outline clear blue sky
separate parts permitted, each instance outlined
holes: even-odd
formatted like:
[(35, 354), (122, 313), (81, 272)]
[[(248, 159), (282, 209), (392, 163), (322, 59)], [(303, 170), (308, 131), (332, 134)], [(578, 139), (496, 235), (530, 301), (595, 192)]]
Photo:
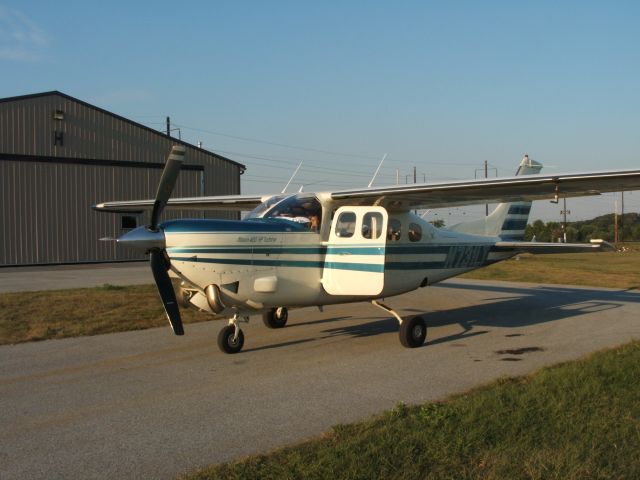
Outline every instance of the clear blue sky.
[[(397, 168), (402, 182), (416, 164), (419, 179), (471, 178), (485, 159), (503, 176), (511, 174), (524, 153), (545, 164), (548, 172), (640, 167), (640, 3), (636, 2), (301, 2), (287, 1), (171, 2), (0, 2), (0, 98), (56, 89), (160, 130), (167, 114), (185, 139), (248, 165), (243, 181), (243, 193), (280, 191), (300, 160), (305, 162), (291, 188), (330, 189), (366, 185), (384, 152), (389, 154), (376, 184), (395, 183)], [(572, 218), (582, 218), (613, 209), (614, 196), (608, 195), (596, 200), (572, 201)], [(559, 208), (540, 201), (533, 216), (558, 219)], [(625, 195), (626, 210), (640, 210), (640, 192)], [(454, 210), (451, 218), (478, 210)]]

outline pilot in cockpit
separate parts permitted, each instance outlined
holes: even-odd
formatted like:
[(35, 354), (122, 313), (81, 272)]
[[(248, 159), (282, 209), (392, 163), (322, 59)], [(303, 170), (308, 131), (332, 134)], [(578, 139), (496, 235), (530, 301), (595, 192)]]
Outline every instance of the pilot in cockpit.
[(284, 219), (301, 224), (307, 230), (314, 232), (319, 232), (321, 220), (321, 214), (322, 210), (319, 201), (314, 197), (304, 197), (302, 198), (292, 197), (283, 201), (275, 207), (272, 211), (267, 213), (265, 217), (272, 217)]

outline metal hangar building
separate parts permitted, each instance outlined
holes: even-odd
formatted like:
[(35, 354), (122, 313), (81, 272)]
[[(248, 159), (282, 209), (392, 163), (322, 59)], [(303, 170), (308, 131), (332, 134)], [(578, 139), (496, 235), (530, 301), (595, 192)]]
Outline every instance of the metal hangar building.
[[(185, 160), (173, 196), (178, 197), (240, 194), (240, 175), (246, 170), (244, 165), (209, 151), (197, 147), (57, 91), (43, 93), (0, 99), (0, 266), (126, 261), (143, 259), (140, 253), (117, 246), (115, 242), (98, 241), (102, 237), (119, 236), (127, 230), (146, 223), (148, 214), (106, 214), (93, 211), (90, 206), (103, 201), (154, 198), (166, 158), (173, 143), (186, 146)], [(202, 218), (203, 212), (185, 211), (165, 211), (163, 218), (187, 217)], [(235, 214), (220, 213), (217, 218), (236, 218)]]

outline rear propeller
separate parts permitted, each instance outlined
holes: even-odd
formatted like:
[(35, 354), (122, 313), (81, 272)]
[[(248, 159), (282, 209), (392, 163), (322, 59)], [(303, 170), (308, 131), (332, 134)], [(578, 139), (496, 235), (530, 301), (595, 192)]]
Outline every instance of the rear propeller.
[(184, 331), (175, 293), (169, 274), (170, 264), (166, 251), (166, 243), (164, 234), (158, 227), (158, 220), (168, 201), (175, 186), (185, 154), (185, 148), (181, 146), (173, 146), (164, 168), (158, 188), (155, 201), (151, 215), (151, 224), (144, 227), (139, 227), (118, 238), (118, 243), (147, 251), (150, 256), (150, 265), (156, 285), (168, 319), (175, 335), (183, 335)]

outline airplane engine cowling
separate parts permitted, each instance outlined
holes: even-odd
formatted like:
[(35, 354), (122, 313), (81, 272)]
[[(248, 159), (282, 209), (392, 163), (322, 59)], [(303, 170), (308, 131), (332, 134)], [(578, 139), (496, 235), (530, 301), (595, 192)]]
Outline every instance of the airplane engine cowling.
[(223, 301), (221, 293), (219, 288), (216, 284), (211, 284), (205, 288), (205, 293), (207, 300), (209, 306), (214, 313), (220, 313), (225, 310), (226, 306)]

